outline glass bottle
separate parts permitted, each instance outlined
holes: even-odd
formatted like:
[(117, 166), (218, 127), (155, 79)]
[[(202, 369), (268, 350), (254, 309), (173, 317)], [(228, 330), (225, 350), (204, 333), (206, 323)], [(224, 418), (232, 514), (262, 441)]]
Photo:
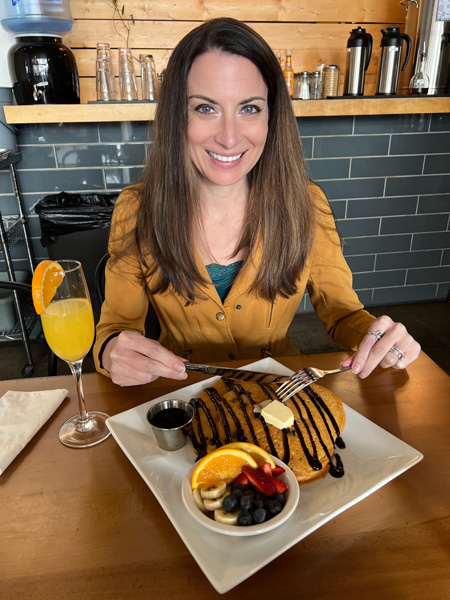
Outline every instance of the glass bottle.
[(158, 96), (158, 89), (159, 85), (154, 60), (152, 55), (148, 55), (140, 54), (141, 72), (142, 100), (156, 101)]
[(111, 51), (109, 43), (98, 42), (97, 46), (96, 73), (96, 79), (97, 101), (116, 101), (116, 96), (115, 82), (111, 55)]
[(429, 88), (429, 78), (425, 71), (425, 65), (427, 57), (424, 44), (423, 52), (420, 55), (420, 59), (418, 71), (413, 76), (410, 81), (409, 87), (409, 91), (410, 95), (427, 95)]
[(292, 66), (292, 55), (291, 50), (286, 50), (286, 58), (285, 62), (284, 75), (289, 94), (292, 99), (293, 94), (294, 80), (294, 72)]
[(137, 86), (132, 55), (130, 50), (126, 48), (119, 48), (119, 83), (121, 100), (130, 101), (138, 99)]

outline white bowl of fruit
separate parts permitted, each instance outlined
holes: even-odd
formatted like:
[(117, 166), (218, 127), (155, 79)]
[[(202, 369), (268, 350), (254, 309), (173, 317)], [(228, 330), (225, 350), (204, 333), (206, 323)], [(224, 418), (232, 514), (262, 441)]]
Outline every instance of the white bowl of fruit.
[(284, 463), (253, 444), (237, 442), (222, 447), (199, 460), (187, 473), (182, 485), (182, 499), (187, 510), (196, 521), (209, 529), (222, 534), (236, 536), (247, 536), (265, 533), (279, 526), (291, 516), (297, 505), (300, 493), (298, 483), (293, 473)]

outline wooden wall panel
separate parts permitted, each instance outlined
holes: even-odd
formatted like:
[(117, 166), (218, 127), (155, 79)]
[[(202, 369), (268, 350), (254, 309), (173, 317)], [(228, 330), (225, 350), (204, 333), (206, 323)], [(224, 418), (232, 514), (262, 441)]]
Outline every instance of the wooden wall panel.
[[(362, 22), (367, 23), (392, 21), (397, 22), (405, 21), (406, 9), (396, 0), (315, 0), (241, 0), (197, 0), (185, 1), (155, 0), (151, 3), (137, 0), (118, 0), (119, 6), (125, 5), (125, 16), (132, 14), (136, 20), (182, 20), (201, 21), (220, 16), (228, 16), (247, 21), (314, 22)], [(111, 19), (113, 11), (111, 0), (71, 0), (72, 15), (76, 19)]]
[[(131, 26), (129, 45), (137, 58), (140, 53), (150, 53), (154, 56), (158, 73), (162, 72), (173, 48), (184, 35), (208, 18), (227, 15), (244, 20), (264, 37), (274, 51), (292, 50), (294, 71), (315, 70), (319, 64), (336, 64), (341, 67), (339, 93), (342, 93), (346, 56), (346, 45), (350, 30), (360, 24), (374, 37), (374, 51), (366, 77), (365, 95), (372, 95), (375, 91), (381, 35), (380, 30), (391, 24), (399, 24), (403, 30), (406, 14), (405, 8), (392, 0), (379, 0), (378, 4), (367, 0), (318, 0), (309, 3), (296, 0), (261, 0), (255, 9), (255, 0), (242, 0), (238, 3), (230, 0), (196, 0), (188, 4), (171, 2), (167, 0), (156, 0), (152, 3), (125, 0), (125, 18), (132, 13), (136, 21)], [(95, 48), (98, 41), (109, 42), (113, 51), (113, 58), (116, 76), (118, 74), (117, 49), (126, 45), (122, 35), (127, 35), (122, 23), (113, 20), (113, 6), (111, 0), (72, 0), (71, 5), (74, 22), (73, 30), (64, 37), (64, 42), (75, 52), (81, 80), (82, 103), (95, 99)]]

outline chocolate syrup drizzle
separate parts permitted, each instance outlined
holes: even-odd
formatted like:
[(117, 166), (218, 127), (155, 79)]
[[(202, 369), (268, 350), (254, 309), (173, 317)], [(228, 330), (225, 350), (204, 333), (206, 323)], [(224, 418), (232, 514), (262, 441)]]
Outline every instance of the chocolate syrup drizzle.
[[(290, 447), (289, 440), (292, 435), (297, 436), (309, 465), (314, 470), (320, 471), (323, 466), (319, 460), (316, 444), (314, 440), (313, 429), (317, 437), (318, 442), (326, 454), (329, 465), (329, 474), (337, 478), (344, 476), (344, 468), (339, 454), (334, 454), (334, 463), (308, 404), (307, 400), (298, 394), (292, 397), (292, 403), (299, 419), (294, 420), (293, 430), (289, 428), (282, 430), (283, 450), (283, 457), (278, 456), (268, 425), (262, 415), (253, 413), (253, 407), (255, 403), (250, 394), (234, 381), (224, 378), (223, 381), (227, 390), (234, 393), (236, 401), (236, 407), (232, 406), (212, 387), (205, 390), (220, 418), (224, 430), (225, 440), (221, 440), (215, 423), (210, 411), (201, 398), (195, 398), (190, 401), (194, 409), (197, 436), (192, 429), (191, 434), (192, 443), (200, 458), (207, 453), (207, 438), (203, 429), (199, 411), (203, 411), (210, 429), (210, 443), (218, 447), (233, 441), (228, 417), (233, 421), (238, 441), (246, 442), (250, 441), (256, 445), (260, 445), (253, 423), (256, 418), (261, 424), (269, 449), (270, 453), (288, 464), (290, 460)], [(329, 408), (317, 392), (308, 387), (304, 391), (324, 424), (327, 434), (332, 442), (335, 434), (334, 444), (339, 448), (345, 448), (345, 444), (341, 437), (339, 428)], [(269, 399), (276, 399), (274, 391), (269, 385), (262, 382), (257, 383)], [(247, 439), (235, 410), (239, 410), (250, 432), (251, 440)], [(299, 426), (297, 420), (301, 421), (306, 431), (306, 439)]]

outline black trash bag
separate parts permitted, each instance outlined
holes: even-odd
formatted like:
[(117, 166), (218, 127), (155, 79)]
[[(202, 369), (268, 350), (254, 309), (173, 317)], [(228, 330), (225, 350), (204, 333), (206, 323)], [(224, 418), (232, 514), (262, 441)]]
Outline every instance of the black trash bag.
[(40, 219), (41, 233), (41, 243), (45, 248), (55, 243), (58, 236), (75, 232), (109, 227), (115, 202), (118, 197), (118, 193), (106, 194), (77, 194), (61, 192), (58, 194), (46, 196), (37, 203), (35, 210)]

